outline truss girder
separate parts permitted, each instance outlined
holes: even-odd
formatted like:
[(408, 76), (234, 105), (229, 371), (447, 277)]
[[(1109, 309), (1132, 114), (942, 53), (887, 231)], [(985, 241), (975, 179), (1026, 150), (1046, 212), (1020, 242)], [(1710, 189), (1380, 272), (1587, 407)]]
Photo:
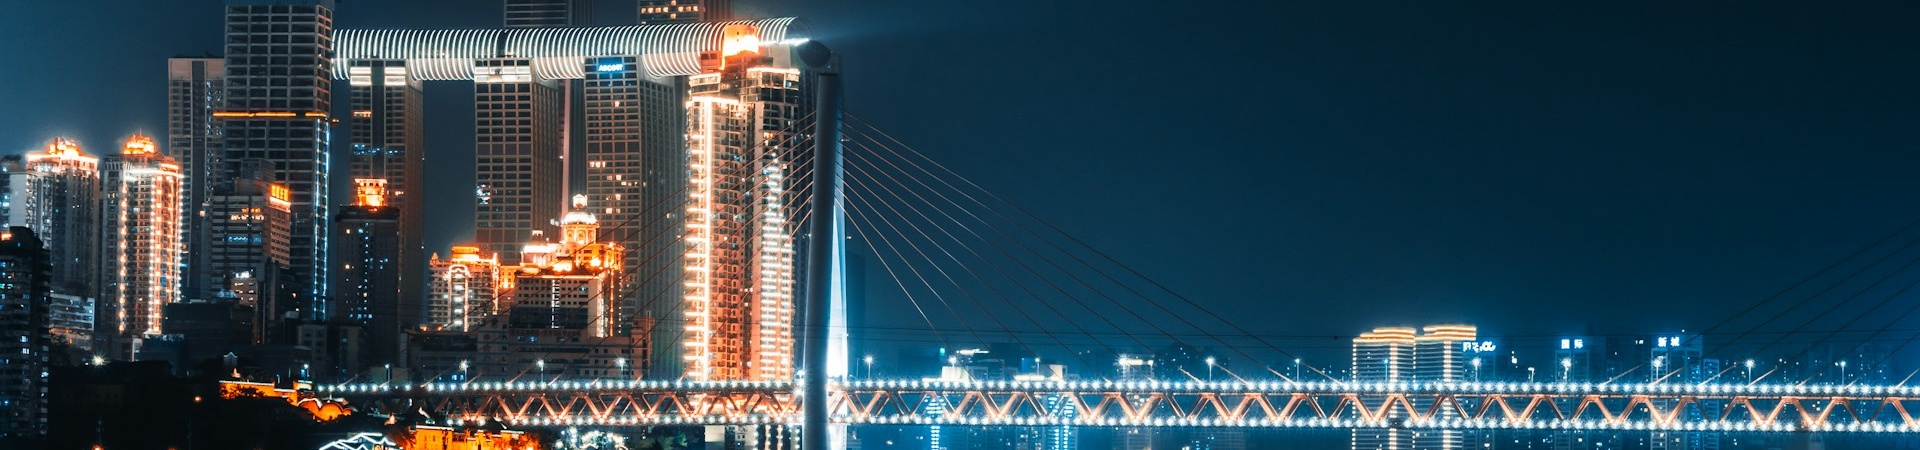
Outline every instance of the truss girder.
[[(1484, 429), (1592, 429), (1696, 431), (1786, 431), (1920, 433), (1920, 418), (1910, 412), (1920, 399), (1911, 392), (1858, 392), (1850, 391), (1770, 393), (1765, 389), (1573, 388), (1540, 385), (1538, 389), (1514, 389), (1509, 386), (1422, 386), (1399, 390), (1366, 387), (1306, 386), (1297, 389), (1218, 383), (1200, 388), (1190, 384), (954, 383), (859, 383), (835, 386), (827, 400), (834, 422), (853, 424), (1029, 425)], [(375, 389), (323, 388), (321, 394), (375, 409), (417, 404), (458, 421), (501, 421), (522, 425), (779, 424), (798, 422), (800, 400), (790, 383), (578, 383), (557, 385), (437, 385)]]

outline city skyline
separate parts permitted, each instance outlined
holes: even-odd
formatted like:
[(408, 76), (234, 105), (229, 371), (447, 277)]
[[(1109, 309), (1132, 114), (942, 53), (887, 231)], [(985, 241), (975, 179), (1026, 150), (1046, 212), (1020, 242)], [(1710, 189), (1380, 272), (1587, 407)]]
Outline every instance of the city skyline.
[[(1414, 48), (1488, 62), (1503, 72), (1529, 67), (1517, 58), (1551, 55), (1527, 46), (1492, 53), (1466, 50), (1493, 35), (1544, 33), (1459, 8), (1366, 11), (1414, 26), (1406, 31), (1386, 31), (1362, 21), (1351, 32), (1304, 24), (1284, 35), (1361, 36), (1371, 32), (1397, 43), (1415, 29), (1431, 33), (1459, 29), (1458, 23), (1495, 24), (1495, 32), (1468, 33), (1408, 49), (1278, 38), (1271, 53), (1288, 58), (1270, 63), (1300, 77), (1277, 91), (1301, 102), (1288, 116), (1307, 126), (1289, 127), (1294, 157), (1235, 152), (1236, 156), (1278, 171), (1272, 184), (1247, 169), (1218, 169), (1217, 176), (1170, 175), (1195, 189), (1254, 192), (1281, 203), (1271, 211), (1238, 213), (1237, 224), (1276, 223), (1285, 231), (1271, 236), (1251, 235), (1249, 245), (1176, 247), (1158, 243), (1158, 232), (1182, 232), (1176, 221), (1135, 213), (1145, 206), (1118, 199), (1162, 199), (1179, 191), (1116, 186), (1128, 195), (1097, 196), (1091, 186), (1110, 184), (1104, 173), (1150, 174), (1154, 157), (1136, 150), (1088, 161), (1102, 171), (1048, 174), (1039, 168), (1068, 165), (1088, 152), (1057, 138), (1010, 140), (996, 136), (948, 137), (929, 124), (979, 121), (1028, 137), (1039, 131), (1018, 121), (918, 110), (926, 118), (899, 122), (900, 134), (1035, 208), (1050, 210), (1066, 226), (1187, 292), (1228, 303), (1264, 296), (1223, 277), (1256, 275), (1248, 269), (1196, 271), (1186, 267), (1258, 267), (1266, 254), (1287, 254), (1286, 293), (1317, 313), (1341, 318), (1338, 329), (1371, 327), (1371, 319), (1316, 305), (1329, 298), (1383, 302), (1409, 314), (1401, 323), (1465, 319), (1425, 305), (1443, 303), (1513, 318), (1545, 312), (1526, 301), (1543, 297), (1676, 307), (1666, 320), (1597, 309), (1596, 314), (1648, 324), (1631, 327), (1648, 331), (1716, 320), (1700, 299), (1750, 300), (1761, 298), (1904, 222), (1895, 209), (1866, 206), (1903, 185), (1892, 169), (1912, 163), (1886, 147), (1899, 141), (1886, 119), (1901, 113), (1854, 108), (1821, 108), (1840, 117), (1819, 122), (1863, 144), (1835, 148), (1811, 139), (1814, 128), (1785, 126), (1789, 113), (1775, 107), (1708, 113), (1741, 104), (1734, 95), (1802, 79), (1850, 74), (1860, 81), (1769, 90), (1806, 105), (1852, 102), (1875, 90), (1895, 98), (1911, 94), (1911, 87), (1893, 81), (1903, 65), (1865, 49), (1759, 55), (1757, 46), (1799, 42), (1833, 44), (1869, 36), (1912, 37), (1883, 25), (1902, 6), (1875, 4), (1799, 17), (1764, 1), (1725, 26), (1746, 39), (1700, 40), (1673, 24), (1708, 12), (1670, 5), (1672, 19), (1645, 18), (1615, 26), (1593, 19), (1577, 19), (1599, 47), (1546, 58), (1562, 62), (1581, 54), (1618, 66), (1549, 67), (1555, 78), (1581, 80), (1618, 95), (1665, 91), (1707, 79), (1751, 81), (1666, 99), (1676, 108), (1649, 108), (1651, 130), (1614, 133), (1638, 108), (1527, 78), (1481, 98), (1411, 90), (1354, 74), (1373, 73), (1396, 59), (1431, 66)], [(798, 13), (826, 32), (846, 35), (833, 41), (873, 67), (850, 75), (867, 81), (849, 93), (850, 108), (871, 108), (868, 117), (905, 117), (913, 71), (932, 64), (877, 64), (881, 61), (925, 61), (933, 39), (961, 38), (1004, 49), (1016, 38), (989, 36), (955, 21), (965, 18), (990, 29), (1029, 29), (1035, 42), (1071, 42), (1092, 24), (1144, 14), (1133, 8), (1093, 11), (1058, 27), (1026, 27), (1028, 16), (995, 16), (973, 7), (942, 5), (911, 13), (898, 8), (735, 2), (736, 14)], [(75, 119), (74, 106), (46, 104), (51, 114), (5, 121), (13, 151), (32, 148), (56, 135), (74, 136), (89, 148), (111, 148), (126, 130), (162, 130), (157, 112), (86, 115), (122, 118), (92, 126)], [(1511, 122), (1589, 136), (1581, 151), (1553, 151), (1560, 143), (1529, 131), (1503, 143), (1491, 129), (1475, 124), (1473, 134), (1426, 132), (1392, 140), (1313, 130), (1352, 130), (1361, 111), (1381, 110), (1387, 123), (1402, 131), (1447, 109), (1446, 98), (1483, 123)], [(356, 27), (482, 27), (500, 23), (496, 11), (438, 15), (440, 4), (425, 2), (348, 7), (342, 20)], [(153, 68), (169, 56), (219, 51), (217, 32), (177, 33), (179, 41), (141, 52)], [(1065, 94), (1034, 91), (1037, 81), (951, 80), (976, 93), (1000, 89), (1018, 104)], [(130, 10), (206, 30), (219, 26), (216, 5), (199, 9)], [(1288, 23), (1303, 17), (1352, 17), (1356, 7), (1265, 5)], [(999, 168), (963, 148), (1021, 148), (1034, 165)], [(1862, 25), (1836, 33), (1757, 33), (1845, 17)], [(161, 111), (159, 86), (146, 75), (123, 85), (149, 111)], [(1543, 107), (1547, 97), (1599, 107), (1582, 116), (1520, 115)], [(1734, 76), (1682, 57), (1708, 53), (1757, 69)], [(1154, 34), (1197, 34), (1217, 26), (1197, 18), (1173, 18)], [(458, 133), (429, 136), (431, 154), (462, 161)], [(1523, 5), (1510, 8), (1511, 16), (1571, 17), (1573, 6)], [(1095, 46), (1057, 55), (1083, 65), (1123, 51)], [(466, 241), (463, 230), (429, 229), (428, 250)], [(1583, 323), (1515, 321), (1530, 333), (1578, 331)], [(1638, 41), (1656, 37), (1687, 43), (1632, 59)], [(1633, 61), (1688, 69), (1662, 78), (1625, 70)], [(1433, 82), (1459, 82), (1475, 71), (1434, 65)], [(1859, 174), (1820, 181), (1779, 176), (1809, 163), (1811, 173)], [(1029, 65), (1044, 60), (1039, 46), (996, 56)], [(1557, 93), (1498, 107), (1499, 92)], [(1108, 227), (1080, 217), (1136, 216), (1132, 227)], [(1663, 136), (1686, 149), (1663, 158), (1659, 139), (1636, 141), (1635, 135)], [(1685, 127), (1667, 116), (1683, 110), (1712, 126)], [(988, 54), (961, 51), (944, 56), (978, 66)], [(1347, 48), (1372, 50), (1344, 65), (1334, 52)], [(1218, 59), (1218, 49), (1186, 44), (1200, 51), (1183, 60)], [(449, 198), (457, 181), (428, 185), (436, 198)], [(1732, 139), (1733, 125), (1776, 137)], [(1627, 33), (1635, 23), (1663, 31), (1639, 39)], [(1817, 62), (1856, 69), (1810, 72), (1800, 67)], [(1541, 188), (1505, 193), (1496, 186), (1541, 182)], [(1392, 107), (1385, 93), (1426, 100)], [(1612, 180), (1644, 180), (1630, 189), (1606, 189)], [(1132, 148), (1109, 137), (1091, 137), (1103, 147)], [(1569, 172), (1588, 165), (1615, 177)], [(1575, 35), (1545, 34), (1554, 43), (1576, 42)], [(1303, 217), (1338, 221), (1348, 226), (1318, 226)], [(1386, 228), (1394, 222), (1421, 224), (1407, 231)], [(1153, 93), (1153, 101), (1193, 104)], [(1555, 265), (1520, 264), (1552, 256)], [(434, 117), (461, 116), (455, 105)], [(19, 17), (49, 6), (28, 5)], [(464, 214), (439, 208), (434, 217)], [(28, 72), (26, 80), (56, 81)], [(1364, 174), (1378, 170), (1381, 186)], [(1703, 274), (1688, 267), (1721, 267)]]
[[(1353, 402), (1406, 402), (1407, 411), (1332, 420), (1351, 448), (1742, 448), (1743, 435), (1689, 426), (1746, 401), (1726, 393), (1874, 395), (1911, 378), (1919, 347), (1920, 215), (1904, 206), (1920, 162), (1909, 127), (1920, 64), (1889, 51), (1920, 37), (1891, 19), (1920, 6), (1867, 4), (1810, 11), (1769, 1), (1729, 9), (1682, 5), (1218, 5), (1236, 14), (1170, 17), (1153, 8), (1079, 0), (1011, 9), (978, 5), (648, 0), (501, 0), (496, 8), (454, 8), (437, 0), (367, 6), (326, 0), (224, 0), (153, 13), (178, 20), (149, 42), (102, 50), (94, 40), (65, 38), (54, 53), (122, 56), (128, 73), (27, 71), (0, 97), (45, 113), (0, 115), (0, 143), (28, 151), (1, 160), (0, 217), (54, 246), (15, 254), (12, 289), (27, 362), (50, 368), (128, 371), (127, 361), (167, 361), (173, 376), (305, 379), (338, 399), (379, 399), (394, 384), (440, 396), (518, 396), (529, 376), (541, 390), (692, 383), (702, 391), (775, 387), (819, 401), (866, 371), (880, 389), (915, 380), (872, 376), (875, 368), (954, 387), (1134, 380), (1218, 390), (1220, 381), (1289, 380), (1275, 390), (1363, 387)], [(1475, 430), (1463, 411), (1424, 416), (1454, 394), (1502, 396), (1515, 385), (1562, 395), (1651, 392), (1642, 409), (1698, 406), (1629, 434), (1580, 424), (1580, 433)], [(708, 438), (788, 448), (827, 424), (811, 402), (802, 428), (733, 420), (707, 429)], [(1245, 434), (1171, 434), (1155, 425), (1114, 430), (1115, 445), (1245, 446)], [(1070, 429), (985, 433), (935, 426), (916, 438), (932, 442), (1073, 441)], [(49, 397), (31, 384), (0, 402), (17, 422)], [(0, 57), (35, 61), (20, 42), (0, 42)], [(944, 397), (919, 414), (972, 413)], [(97, 40), (148, 29), (144, 24), (98, 34)], [(835, 441), (866, 433), (832, 427)]]

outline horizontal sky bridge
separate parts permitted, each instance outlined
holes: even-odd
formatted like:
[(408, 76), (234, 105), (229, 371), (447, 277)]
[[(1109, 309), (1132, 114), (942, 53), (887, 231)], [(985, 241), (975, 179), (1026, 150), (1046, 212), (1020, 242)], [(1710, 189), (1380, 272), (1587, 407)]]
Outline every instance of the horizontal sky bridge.
[(409, 75), (420, 80), (474, 80), (475, 61), (500, 58), (523, 58), (531, 60), (534, 74), (547, 79), (576, 79), (585, 77), (588, 59), (615, 56), (635, 56), (648, 75), (656, 77), (700, 74), (700, 53), (720, 51), (721, 32), (727, 25), (748, 24), (756, 26), (760, 42), (767, 44), (789, 44), (805, 40), (804, 27), (792, 17), (729, 22), (596, 27), (435, 30), (386, 29), (342, 29), (335, 32), (334, 76), (344, 79), (355, 60), (405, 60)]

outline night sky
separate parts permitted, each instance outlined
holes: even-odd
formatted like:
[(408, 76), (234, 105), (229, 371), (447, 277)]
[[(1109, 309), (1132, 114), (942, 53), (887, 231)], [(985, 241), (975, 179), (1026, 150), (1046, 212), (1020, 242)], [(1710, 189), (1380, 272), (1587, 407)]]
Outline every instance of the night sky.
[[(1374, 0), (1233, 2), (761, 0), (735, 6), (744, 16), (804, 16), (819, 39), (843, 54), (848, 80), (846, 107), (982, 184), (1206, 305), (1265, 333), (1328, 336), (1298, 345), (1340, 347), (1344, 339), (1374, 326), (1468, 321), (1492, 335), (1654, 332), (1708, 326), (1919, 217), (1920, 124), (1920, 2)], [(218, 1), (16, 2), (1, 16), (0, 149), (25, 151), (56, 135), (72, 135), (97, 153), (136, 129), (164, 135), (164, 58), (217, 52), (221, 17)], [(430, 251), (465, 238), (471, 176), (471, 111), (460, 84), (429, 85), (429, 216), (450, 221), (430, 228)], [(466, 28), (498, 25), (494, 1), (345, 1), (337, 14), (341, 28)]]

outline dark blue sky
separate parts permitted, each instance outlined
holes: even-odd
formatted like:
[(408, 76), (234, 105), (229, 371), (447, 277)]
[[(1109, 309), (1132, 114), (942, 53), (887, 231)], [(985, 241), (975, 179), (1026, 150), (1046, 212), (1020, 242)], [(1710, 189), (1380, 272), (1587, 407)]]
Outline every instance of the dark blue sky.
[[(760, 0), (737, 6), (746, 15), (803, 15), (846, 60), (848, 109), (1181, 291), (1264, 332), (1349, 336), (1376, 325), (1474, 320), (1491, 334), (1654, 331), (1711, 324), (1918, 217), (1920, 108), (1920, 3), (1903, 1), (1265, 1), (1233, 2)], [(0, 147), (15, 153), (65, 133), (100, 151), (131, 130), (164, 130), (164, 57), (215, 51), (220, 36), (218, 1), (20, 2), (1, 18)], [(340, 5), (340, 27), (482, 28), (499, 22), (491, 1), (346, 1)], [(470, 137), (462, 99), (439, 96), (430, 109), (431, 194), (460, 198)], [(435, 226), (438, 249), (465, 229)], [(464, 207), (448, 202), (436, 217), (458, 218)], [(433, 86), (430, 95), (464, 88)]]

